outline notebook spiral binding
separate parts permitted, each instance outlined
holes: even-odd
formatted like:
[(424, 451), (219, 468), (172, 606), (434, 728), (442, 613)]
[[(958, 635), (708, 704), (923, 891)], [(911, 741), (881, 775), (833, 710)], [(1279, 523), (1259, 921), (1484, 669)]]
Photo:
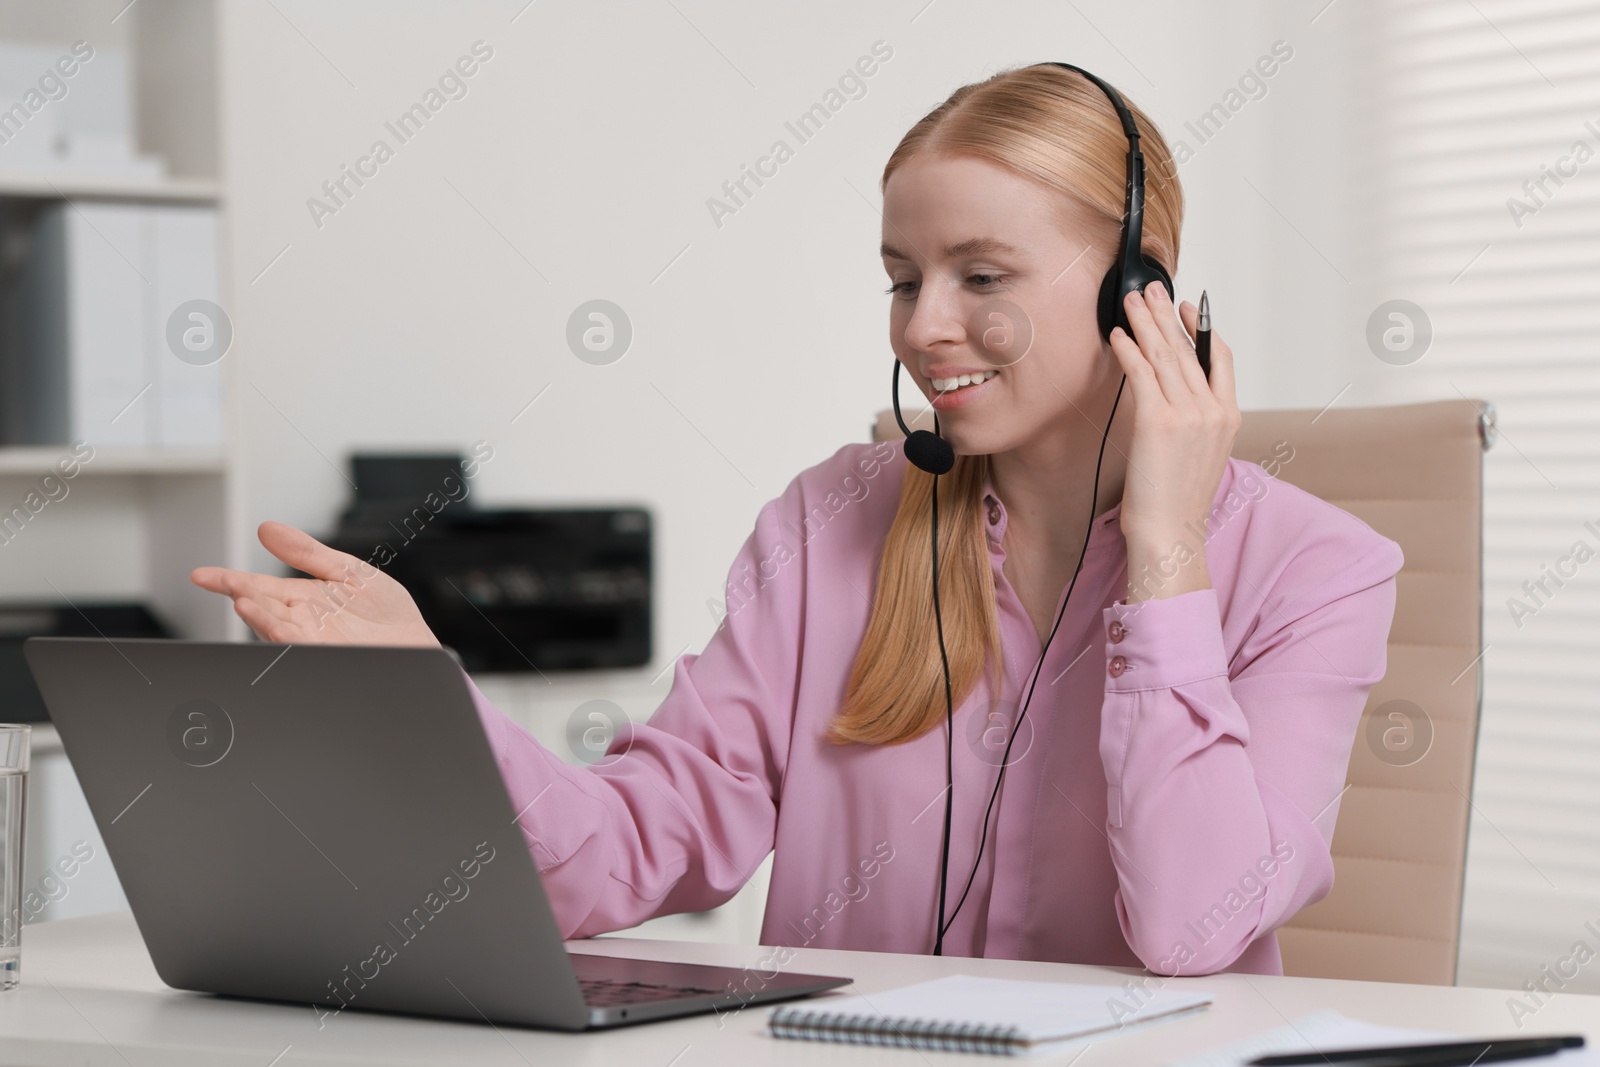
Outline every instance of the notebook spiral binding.
[(1021, 1029), (1014, 1026), (993, 1026), (927, 1019), (871, 1017), (852, 1013), (829, 1013), (779, 1008), (769, 1016), (769, 1029), (774, 1037), (929, 1050), (1014, 1055), (1026, 1052), (1028, 1044)]

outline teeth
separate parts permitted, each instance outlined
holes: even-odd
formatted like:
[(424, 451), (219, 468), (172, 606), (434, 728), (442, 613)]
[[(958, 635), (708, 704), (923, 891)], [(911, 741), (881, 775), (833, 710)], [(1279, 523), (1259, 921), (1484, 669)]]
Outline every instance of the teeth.
[(996, 375), (997, 371), (993, 369), (975, 374), (966, 374), (949, 378), (939, 378), (931, 379), (931, 383), (937, 392), (948, 392), (962, 387), (987, 381)]

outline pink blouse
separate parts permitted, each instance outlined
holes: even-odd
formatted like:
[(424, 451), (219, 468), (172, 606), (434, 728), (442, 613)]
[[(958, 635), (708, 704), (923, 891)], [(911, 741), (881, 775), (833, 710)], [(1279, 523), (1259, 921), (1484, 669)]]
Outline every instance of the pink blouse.
[[(946, 954), (1147, 967), (1159, 973), (1282, 972), (1274, 929), (1332, 887), (1330, 847), (1350, 753), (1369, 688), (1383, 676), (1401, 549), (1348, 513), (1270, 476), (1256, 464), (1230, 460), (1204, 533), (1212, 588), (1126, 604), (1126, 554), (1116, 507), (1095, 519), (1081, 574), (1017, 737), (970, 895), (945, 939)], [(584, 937), (726, 902), (775, 851), (762, 943), (926, 954), (933, 947), (945, 783), (944, 728), (890, 746), (838, 745), (825, 739), (868, 622), (881, 544), (894, 514), (907, 464), (898, 443), (850, 444), (798, 476), (762, 509), (728, 576), (727, 615), (702, 652), (678, 659), (670, 693), (646, 724), (620, 728), (604, 760), (588, 768), (563, 762), (471, 690), (563, 935)], [(972, 869), (1002, 751), (1042, 643), (1003, 569), (1007, 512), (988, 483), (984, 502), (1005, 668), (996, 712), (987, 677), (956, 710), (950, 908)]]

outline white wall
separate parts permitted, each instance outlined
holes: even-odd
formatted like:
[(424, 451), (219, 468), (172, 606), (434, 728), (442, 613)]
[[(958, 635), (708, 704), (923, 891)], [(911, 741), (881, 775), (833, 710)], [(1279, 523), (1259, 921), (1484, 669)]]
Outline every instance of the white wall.
[[(1219, 331), (1237, 348), (1246, 405), (1325, 404), (1345, 381), (1338, 364), (1347, 287), (1246, 181), (1253, 183), (1337, 262), (1350, 262), (1336, 143), (1346, 122), (1329, 79), (1345, 79), (1349, 12), (1336, 7), (1316, 23), (1251, 2), (1201, 10), (1176, 2), (1143, 5), (1020, 3), (1001, 9), (954, 0), (922, 5), (535, 4), (512, 23), (521, 0), (490, 4), (230, 3), (223, 17), (225, 184), (230, 210), (248, 522), (274, 518), (326, 531), (349, 490), (335, 467), (350, 446), (495, 444), (479, 488), (492, 502), (644, 502), (659, 516), (659, 663), (708, 637), (726, 569), (761, 503), (843, 442), (862, 439), (884, 396), (889, 363), (875, 187), (883, 162), (905, 128), (956, 86), (1008, 65), (1059, 57), (1097, 70), (1155, 115), (1171, 139), (1280, 37), (1296, 55), (1182, 171), (1190, 205), (1179, 288), (1184, 297), (1211, 290)], [(716, 227), (704, 203), (880, 39), (895, 56), (737, 215)], [(338, 212), (314, 225), (305, 201), (369, 146), (450, 64), (480, 38), (495, 49), (462, 99), (450, 102)], [(563, 343), (567, 314), (594, 296), (620, 303), (636, 328), (632, 351), (608, 368), (580, 363)], [(511, 419), (546, 385), (550, 390), (513, 425)]]
[[(727, 568), (762, 503), (845, 441), (864, 440), (890, 372), (876, 188), (884, 161), (906, 128), (955, 88), (1007, 66), (1058, 58), (1096, 70), (1198, 151), (1182, 169), (1189, 207), (1178, 287), (1185, 298), (1210, 289), (1218, 330), (1236, 349), (1244, 405), (1323, 407), (1353, 377), (1346, 363), (1365, 316), (1356, 251), (1363, 244), (1344, 166), (1363, 131), (1346, 93), (1361, 77), (1362, 4), (1292, 4), (1032, 0), (1000, 6), (961, 0), (776, 5), (694, 0), (568, 4), (438, 3), (227, 2), (222, 22), (224, 182), (230, 216), (245, 531), (267, 517), (328, 531), (349, 490), (336, 467), (349, 447), (495, 444), (480, 484), (483, 502), (530, 504), (640, 502), (658, 517), (657, 662), (622, 678), (570, 678), (547, 690), (499, 686), (496, 697), (517, 714), (555, 716), (593, 695), (648, 709), (666, 693), (665, 665), (710, 636)], [(388, 132), (384, 128), (480, 38), (494, 56), (339, 212), (315, 226), (305, 201)], [(705, 202), (776, 139), (879, 39), (894, 56), (736, 215), (715, 226)], [(623, 306), (636, 329), (632, 350), (612, 367), (587, 366), (566, 350), (564, 326), (576, 304), (600, 296)], [(1204, 147), (1183, 130), (1281, 37), (1295, 55)], [(272, 563), (257, 546), (248, 565)]]

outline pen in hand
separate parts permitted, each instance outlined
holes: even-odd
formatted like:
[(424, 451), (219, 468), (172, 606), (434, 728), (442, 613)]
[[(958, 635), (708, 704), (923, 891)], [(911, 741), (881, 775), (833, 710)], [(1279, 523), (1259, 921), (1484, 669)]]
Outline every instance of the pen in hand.
[(1203, 290), (1199, 302), (1195, 349), (1199, 363), (1204, 374), (1209, 380), (1211, 337), (1211, 322), (1207, 292)]

